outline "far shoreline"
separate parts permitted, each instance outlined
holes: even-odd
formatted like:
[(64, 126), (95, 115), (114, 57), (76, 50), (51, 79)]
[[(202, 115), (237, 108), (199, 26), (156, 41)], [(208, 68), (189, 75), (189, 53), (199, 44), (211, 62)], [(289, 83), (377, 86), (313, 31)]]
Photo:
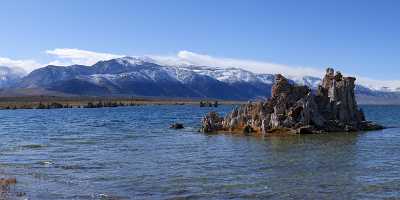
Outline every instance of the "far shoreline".
[[(202, 102), (204, 107), (215, 107), (215, 102), (217, 105), (239, 105), (248, 103), (250, 101), (256, 102), (257, 101), (262, 101), (261, 99), (255, 100), (226, 100), (206, 98), (202, 99), (200, 98), (196, 99), (190, 98), (173, 98), (151, 97), (139, 97), (97, 96), (11, 96), (9, 97), (0, 97), (0, 110), (17, 109), (45, 109), (68, 108), (85, 108), (108, 107), (133, 106), (148, 105), (196, 105), (201, 106)], [(388, 104), (377, 102), (373, 103), (360, 103), (361, 106), (399, 106), (400, 104)]]
[(111, 107), (133, 106), (148, 105), (196, 105), (204, 107), (216, 107), (220, 105), (238, 105), (247, 103), (248, 101), (231, 100), (209, 99), (196, 99), (174, 98), (160, 98), (138, 97), (122, 97), (78, 96), (69, 97), (55, 96), (18, 96), (16, 97), (0, 97), (0, 110), (17, 109), (45, 109), (68, 108), (88, 108)]

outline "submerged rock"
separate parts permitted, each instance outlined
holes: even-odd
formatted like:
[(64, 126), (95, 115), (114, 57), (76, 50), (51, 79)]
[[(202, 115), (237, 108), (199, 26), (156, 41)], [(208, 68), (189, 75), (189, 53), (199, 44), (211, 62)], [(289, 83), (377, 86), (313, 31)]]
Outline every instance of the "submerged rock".
[(335, 73), (332, 68), (328, 68), (320, 86), (314, 92), (306, 86), (299, 86), (292, 84), (283, 76), (278, 74), (272, 89), (271, 98), (264, 102), (248, 103), (235, 108), (223, 118), (214, 112), (209, 113), (203, 118), (201, 132), (216, 132), (220, 131), (239, 132), (247, 134), (267, 134), (276, 130), (284, 130), (288, 132), (302, 134), (330, 132), (346, 132), (383, 129), (383, 127), (375, 123), (366, 121), (363, 111), (358, 108), (354, 93), (355, 81), (355, 77), (343, 77), (339, 71)]

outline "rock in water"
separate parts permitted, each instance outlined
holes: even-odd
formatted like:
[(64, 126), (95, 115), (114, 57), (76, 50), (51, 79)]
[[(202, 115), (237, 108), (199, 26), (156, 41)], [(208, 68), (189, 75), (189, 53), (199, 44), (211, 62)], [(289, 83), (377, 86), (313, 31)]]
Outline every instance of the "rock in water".
[(173, 123), (175, 124), (171, 124), (170, 128), (173, 129), (183, 129), (184, 128), (183, 124), (179, 123)]
[(201, 131), (204, 132), (212, 132), (225, 131), (250, 134), (267, 134), (271, 132), (278, 132), (275, 130), (285, 130), (285, 132), (289, 132), (301, 134), (331, 132), (345, 132), (384, 129), (379, 125), (365, 120), (364, 113), (358, 108), (354, 93), (355, 81), (355, 77), (343, 77), (340, 72), (335, 72), (333, 68), (328, 68), (321, 84), (318, 88), (315, 94), (306, 86), (299, 86), (292, 84), (283, 76), (279, 74), (275, 77), (275, 82), (272, 88), (272, 93), (271, 98), (264, 102), (248, 103), (235, 108), (224, 118), (220, 117), (217, 113), (212, 112), (203, 117)]

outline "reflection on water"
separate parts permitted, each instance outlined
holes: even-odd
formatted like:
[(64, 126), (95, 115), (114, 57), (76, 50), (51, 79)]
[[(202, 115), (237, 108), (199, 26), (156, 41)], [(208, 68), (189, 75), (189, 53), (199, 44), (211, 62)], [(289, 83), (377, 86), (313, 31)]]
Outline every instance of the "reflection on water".
[[(398, 190), (400, 186), (400, 128), (394, 128), (373, 132), (354, 134), (341, 133), (335, 134), (261, 138), (226, 135), (205, 135), (197, 132), (201, 116), (212, 109), (216, 109), (221, 113), (231, 110), (230, 106), (222, 106), (218, 108), (201, 108), (194, 106), (143, 106), (139, 107), (88, 109), (32, 110), (0, 111), (0, 177), (16, 177), (18, 182), (10, 194), (17, 199), (175, 199), (179, 198), (208, 199), (257, 199), (261, 198), (282, 199), (303, 199), (400, 198)], [(368, 106), (363, 108), (369, 118), (393, 127), (400, 127), (399, 119), (400, 107), (378, 106)], [(183, 122), (186, 128), (182, 130), (173, 130), (168, 128), (172, 122)]]

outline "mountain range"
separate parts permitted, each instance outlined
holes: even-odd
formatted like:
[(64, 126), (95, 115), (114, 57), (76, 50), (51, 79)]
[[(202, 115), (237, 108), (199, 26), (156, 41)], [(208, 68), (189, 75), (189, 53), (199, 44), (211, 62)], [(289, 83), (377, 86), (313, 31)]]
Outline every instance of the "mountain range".
[[(240, 100), (263, 99), (269, 96), (271, 88), (275, 78), (274, 74), (258, 74), (239, 68), (223, 68), (206, 66), (180, 65), (162, 65), (149, 58), (124, 57), (104, 61), (100, 61), (91, 66), (78, 65), (64, 66), (55, 66), (51, 65), (37, 69), (26, 75), (22, 70), (0, 66), (0, 96), (36, 95), (67, 95), (102, 96), (125, 96), (171, 98), (202, 98)], [(373, 89), (360, 85), (356, 85), (356, 95), (361, 103), (390, 104), (400, 104), (400, 92), (390, 92)], [(306, 85), (312, 88), (316, 88), (320, 82), (320, 78), (308, 76), (300, 77), (287, 77), (294, 83), (301, 85)]]

